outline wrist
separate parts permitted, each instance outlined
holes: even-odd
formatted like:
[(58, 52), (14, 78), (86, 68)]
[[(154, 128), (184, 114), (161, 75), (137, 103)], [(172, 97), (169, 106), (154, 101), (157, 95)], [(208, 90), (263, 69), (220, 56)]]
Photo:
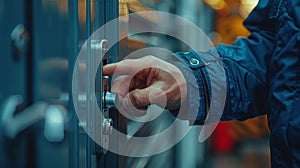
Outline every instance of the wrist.
[[(184, 64), (184, 66), (177, 64), (185, 75), (186, 80), (188, 82), (187, 86), (188, 88), (188, 92), (186, 100), (184, 103), (188, 108), (186, 116), (186, 119), (196, 123), (193, 124), (203, 124), (207, 117), (207, 114), (209, 110), (210, 105), (211, 93), (211, 89), (209, 76), (205, 66), (209, 65), (201, 60), (199, 55), (195, 52), (185, 52), (183, 53), (176, 53), (175, 56), (181, 60), (181, 64)], [(197, 82), (191, 82), (191, 78), (195, 78)], [(190, 72), (183, 72), (188, 70)], [(187, 76), (186, 74), (191, 74)]]

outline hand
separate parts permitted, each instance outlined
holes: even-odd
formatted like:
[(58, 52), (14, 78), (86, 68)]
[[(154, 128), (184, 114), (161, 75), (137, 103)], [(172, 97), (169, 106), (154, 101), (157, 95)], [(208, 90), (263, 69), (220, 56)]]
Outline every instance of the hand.
[[(119, 106), (119, 110), (121, 109), (127, 112), (128, 114), (136, 116), (142, 116), (146, 114), (147, 106), (151, 104), (155, 104), (163, 108), (174, 111), (179, 110), (181, 103), (185, 101), (187, 97), (187, 86), (186, 81), (180, 69), (172, 64), (162, 60), (153, 56), (146, 56), (138, 59), (128, 59), (121, 61), (117, 63), (110, 64), (103, 67), (103, 75), (111, 75), (116, 74), (121, 75), (116, 78), (113, 82), (111, 91), (119, 94), (119, 98), (120, 102)], [(135, 107), (134, 109), (132, 105)]]

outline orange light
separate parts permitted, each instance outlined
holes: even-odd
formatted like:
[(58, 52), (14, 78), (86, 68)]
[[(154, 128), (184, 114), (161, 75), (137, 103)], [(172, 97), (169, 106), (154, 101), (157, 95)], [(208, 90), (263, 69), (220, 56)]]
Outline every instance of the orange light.
[(241, 2), (239, 12), (242, 17), (247, 17), (249, 14), (255, 7), (258, 3), (258, 0), (241, 0)]
[(216, 10), (220, 10), (224, 8), (226, 6), (226, 2), (223, 0), (205, 0), (206, 3), (212, 8)]

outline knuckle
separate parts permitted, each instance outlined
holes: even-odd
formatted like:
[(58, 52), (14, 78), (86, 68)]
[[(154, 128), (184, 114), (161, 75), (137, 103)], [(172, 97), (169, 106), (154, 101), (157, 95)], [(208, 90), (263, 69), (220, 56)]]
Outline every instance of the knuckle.
[(121, 65), (125, 65), (130, 64), (130, 60), (126, 59), (122, 60), (120, 63)]
[(143, 58), (149, 63), (152, 63), (156, 61), (154, 60), (158, 59), (154, 56), (152, 55), (148, 55)]
[(123, 82), (124, 78), (123, 76), (120, 76), (116, 78), (113, 80), (113, 83), (116, 83)]
[(152, 55), (148, 55), (144, 57), (147, 59), (152, 59), (156, 58)]
[(130, 98), (131, 98), (132, 104), (137, 107), (141, 106), (143, 104), (143, 100), (141, 96), (141, 91), (137, 89), (138, 90), (133, 91)]

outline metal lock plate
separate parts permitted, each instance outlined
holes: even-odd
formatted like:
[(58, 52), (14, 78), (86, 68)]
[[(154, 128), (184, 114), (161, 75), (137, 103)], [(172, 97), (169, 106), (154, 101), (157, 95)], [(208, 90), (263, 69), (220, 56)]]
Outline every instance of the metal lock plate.
[[(101, 148), (95, 144), (95, 150), (93, 150), (93, 154), (98, 153), (106, 154), (109, 147), (109, 139), (113, 129), (113, 122), (109, 115), (110, 108), (115, 108), (118, 101), (118, 95), (115, 93), (111, 93), (110, 91), (109, 76), (102, 76), (102, 68), (105, 64), (107, 59), (103, 59), (106, 55), (108, 47), (108, 41), (104, 39), (102, 40), (91, 40), (88, 45), (88, 58), (86, 67), (87, 75), (87, 84), (88, 88), (86, 93), (79, 94), (78, 99), (80, 103), (83, 107), (81, 108), (86, 108), (88, 113), (86, 118), (86, 122), (81, 122), (80, 126), (84, 127), (94, 134), (96, 139), (100, 139)], [(95, 87), (95, 93), (96, 97), (97, 105), (93, 104), (94, 100), (90, 100), (93, 98), (92, 93), (89, 87)], [(100, 108), (101, 114), (96, 113), (96, 108)], [(88, 81), (93, 81), (92, 77), (96, 76), (95, 83)], [(100, 62), (99, 66), (98, 68), (96, 64)]]
[[(105, 154), (107, 153), (107, 150), (109, 146), (109, 139), (113, 129), (113, 122), (111, 118), (109, 116), (109, 110), (116, 107), (116, 103), (118, 100), (118, 96), (116, 93), (112, 93), (108, 91), (110, 90), (109, 77), (107, 76), (102, 76), (102, 72), (101, 74), (102, 84), (102, 91), (101, 89), (102, 95), (102, 102), (98, 104), (101, 104), (101, 110), (103, 113), (103, 117), (101, 120), (103, 121), (101, 131), (101, 144), (103, 148), (102, 149), (102, 153)], [(104, 57), (107, 52), (108, 47), (108, 43), (105, 39), (100, 42), (100, 48), (99, 48), (101, 52), (101, 58), (105, 58)], [(101, 71), (102, 69), (102, 65), (100, 65), (101, 67)]]

